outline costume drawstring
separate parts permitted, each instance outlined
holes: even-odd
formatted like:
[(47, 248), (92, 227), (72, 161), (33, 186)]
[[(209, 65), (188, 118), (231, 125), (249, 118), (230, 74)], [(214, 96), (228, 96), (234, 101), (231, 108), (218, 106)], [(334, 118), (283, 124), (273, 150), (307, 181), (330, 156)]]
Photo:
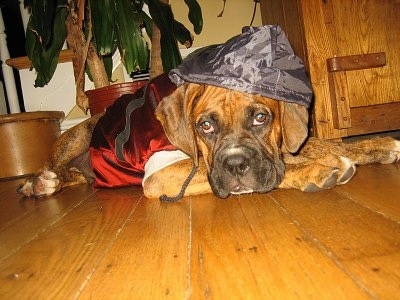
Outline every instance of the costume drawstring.
[(164, 194), (159, 197), (160, 201), (167, 202), (176, 202), (183, 198), (185, 192), (188, 185), (195, 175), (197, 171), (198, 167), (194, 164), (191, 172), (188, 176), (183, 184), (181, 189), (178, 195), (174, 196), (175, 197), (170, 197), (165, 194)]

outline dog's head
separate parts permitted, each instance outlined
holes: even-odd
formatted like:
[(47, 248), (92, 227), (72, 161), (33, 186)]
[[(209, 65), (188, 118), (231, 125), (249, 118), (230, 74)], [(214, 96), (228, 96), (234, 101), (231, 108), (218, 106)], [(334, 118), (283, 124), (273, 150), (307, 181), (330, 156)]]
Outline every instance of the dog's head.
[(284, 164), (282, 160), (282, 147), (291, 152), (296, 152), (307, 136), (308, 111), (302, 106), (297, 104), (279, 101), (256, 95), (239, 92), (209, 85), (202, 85), (191, 83), (186, 83), (177, 88), (174, 92), (163, 100), (156, 109), (156, 115), (162, 124), (171, 143), (191, 157), (197, 165), (200, 151), (208, 168), (209, 182), (214, 193), (223, 199), (230, 194), (236, 194), (254, 192), (267, 192), (277, 187), (284, 177)]

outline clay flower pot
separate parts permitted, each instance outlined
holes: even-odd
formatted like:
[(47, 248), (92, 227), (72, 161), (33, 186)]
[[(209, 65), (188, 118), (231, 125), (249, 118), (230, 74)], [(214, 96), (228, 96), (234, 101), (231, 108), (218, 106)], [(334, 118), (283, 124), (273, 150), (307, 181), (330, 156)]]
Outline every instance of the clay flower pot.
[(28, 112), (5, 115), (0, 116), (0, 140), (2, 144), (0, 148), (0, 155), (1, 159), (0, 166), (0, 178), (5, 178), (26, 175), (36, 172), (42, 167), (45, 161), (49, 156), (52, 146), (61, 133), (60, 122), (64, 117), (64, 113), (60, 111), (41, 111), (39, 112)]
[(139, 89), (147, 84), (149, 80), (141, 80), (137, 81), (114, 84), (100, 88), (95, 89), (86, 91), (85, 93), (89, 100), (89, 106), (90, 112), (92, 116), (99, 113), (104, 112), (108, 106), (112, 104), (117, 99), (124, 94), (133, 94)]

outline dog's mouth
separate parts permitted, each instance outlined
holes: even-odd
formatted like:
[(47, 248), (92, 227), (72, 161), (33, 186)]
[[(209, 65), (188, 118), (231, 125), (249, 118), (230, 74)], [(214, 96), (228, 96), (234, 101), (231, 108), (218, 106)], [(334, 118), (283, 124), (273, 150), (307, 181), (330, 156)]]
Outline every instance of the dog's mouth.
[(237, 194), (260, 193), (264, 193), (273, 189), (279, 184), (283, 177), (284, 168), (283, 163), (278, 158), (274, 158), (261, 151), (245, 146), (232, 146), (226, 148), (214, 156), (214, 160), (209, 175), (209, 182), (214, 194), (221, 198), (225, 198), (232, 194), (239, 195)]
[(240, 194), (244, 194), (253, 193), (254, 190), (251, 188), (246, 187), (240, 184), (237, 184), (231, 189), (230, 194), (238, 195)]

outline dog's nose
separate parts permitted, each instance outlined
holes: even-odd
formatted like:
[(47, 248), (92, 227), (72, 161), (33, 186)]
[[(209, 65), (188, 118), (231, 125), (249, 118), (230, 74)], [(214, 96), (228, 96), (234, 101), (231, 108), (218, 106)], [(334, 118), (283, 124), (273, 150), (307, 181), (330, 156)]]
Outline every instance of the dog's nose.
[(232, 154), (228, 156), (227, 156), (223, 162), (223, 167), (227, 172), (233, 176), (243, 176), (249, 170), (250, 166), (250, 159), (246, 156), (243, 154)]

